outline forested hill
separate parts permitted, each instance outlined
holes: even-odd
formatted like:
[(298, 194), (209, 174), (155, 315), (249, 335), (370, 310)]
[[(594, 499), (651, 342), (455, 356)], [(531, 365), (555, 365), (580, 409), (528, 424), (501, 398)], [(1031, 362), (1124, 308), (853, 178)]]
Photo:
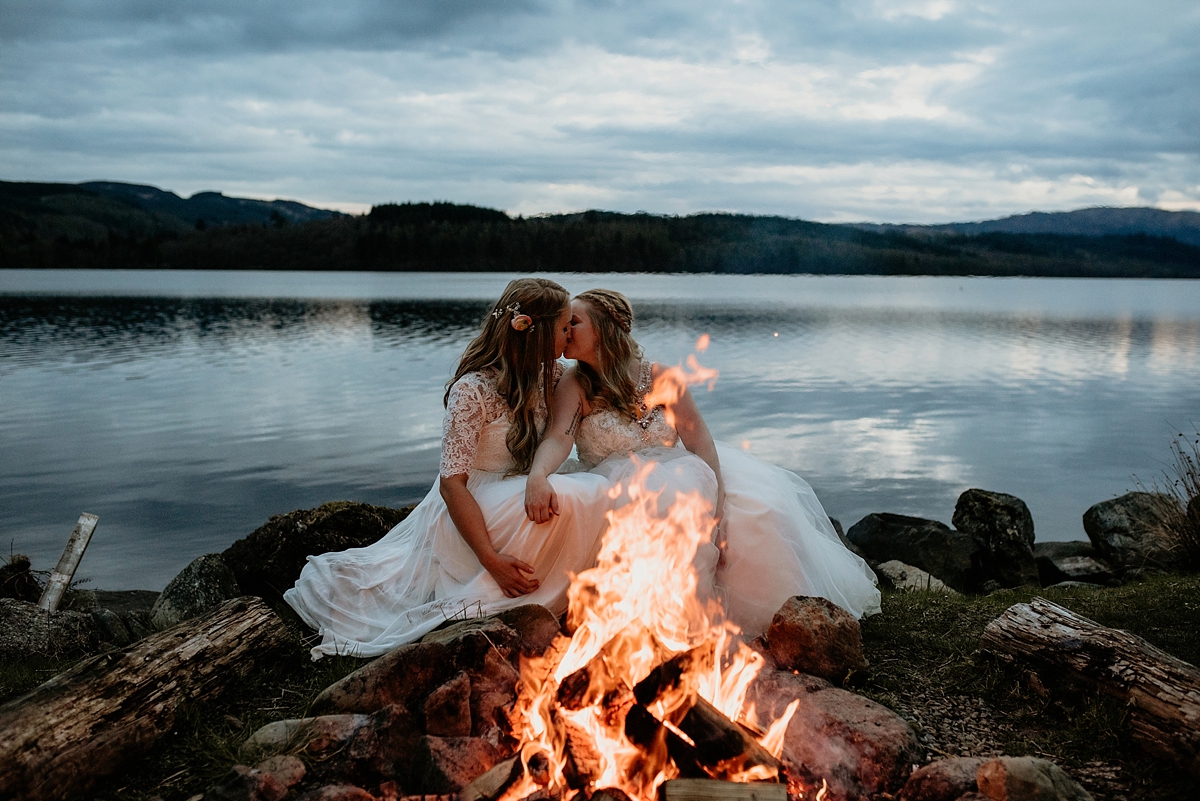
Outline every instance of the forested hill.
[(1142, 232), (1097, 235), (987, 231), (968, 233), (948, 228), (875, 228), (814, 223), (789, 218), (724, 214), (700, 214), (682, 217), (590, 211), (584, 213), (513, 218), (499, 210), (445, 203), (379, 204), (368, 215), (348, 216), (284, 201), (244, 200), (207, 192), (185, 199), (159, 189), (121, 184), (25, 184), (0, 182), (0, 267), (365, 270), (394, 271), (611, 271), (855, 274), (1010, 275), (1200, 278), (1200, 246)]

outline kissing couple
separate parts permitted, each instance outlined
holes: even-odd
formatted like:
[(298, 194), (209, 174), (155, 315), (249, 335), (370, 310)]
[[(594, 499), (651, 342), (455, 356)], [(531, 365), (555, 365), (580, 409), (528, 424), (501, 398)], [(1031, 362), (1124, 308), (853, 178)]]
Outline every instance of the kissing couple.
[[(700, 547), (693, 564), (703, 584), (719, 601), (724, 615), (750, 638), (764, 632), (778, 608), (793, 595), (822, 596), (857, 617), (879, 612), (880, 597), (871, 568), (842, 545), (811, 487), (796, 474), (714, 441), (686, 385), (664, 398), (654, 387), (672, 369), (645, 359), (635, 338), (633, 305), (619, 292), (595, 288), (571, 298), (562, 286), (545, 278), (522, 278), (511, 281), (464, 352), (444, 395), (445, 415), (438, 480), (409, 516), (371, 546), (311, 556), (285, 600), (322, 638), (311, 654), (380, 655), (424, 635), (452, 617), (491, 614), (520, 604), (539, 603), (558, 616), (565, 612), (571, 579), (594, 565), (613, 511), (630, 502), (629, 483), (635, 476), (657, 495), (657, 514), (666, 515), (675, 498), (697, 493), (707, 502), (711, 540)], [(567, 460), (573, 446), (579, 460)]]

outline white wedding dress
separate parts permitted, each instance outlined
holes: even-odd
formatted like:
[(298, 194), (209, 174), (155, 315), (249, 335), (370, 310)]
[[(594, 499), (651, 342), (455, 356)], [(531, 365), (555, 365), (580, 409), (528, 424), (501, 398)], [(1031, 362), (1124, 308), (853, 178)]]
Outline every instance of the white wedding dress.
[[(726, 495), (723, 525), (726, 541), (724, 565), (717, 567), (717, 547), (697, 555), (696, 566), (716, 570), (716, 594), (721, 597), (727, 618), (742, 628), (749, 638), (763, 633), (782, 604), (793, 595), (825, 597), (858, 618), (880, 612), (880, 596), (874, 573), (865, 562), (842, 544), (811, 487), (799, 476), (718, 442), (717, 449)], [(582, 465), (613, 482), (627, 482), (642, 463), (657, 462), (646, 483), (652, 491), (662, 490), (660, 508), (668, 507), (676, 493), (698, 490), (714, 503), (717, 489), (715, 474), (705, 462), (679, 445), (678, 435), (658, 407), (632, 421), (611, 410), (595, 411), (582, 420), (575, 442)], [(651, 388), (652, 363), (643, 361), (637, 390), (640, 398)]]
[[(504, 477), (513, 460), (505, 444), (509, 421), (507, 404), (498, 392), (493, 372), (464, 374), (451, 388), (444, 425), (440, 477), (469, 473), (467, 485), (482, 510), (495, 549), (530, 564), (541, 586), (530, 594), (508, 599), (460, 535), (441, 496), (438, 481), (412, 513), (372, 546), (311, 556), (295, 585), (284, 594), (285, 600), (322, 639), (311, 651), (314, 659), (333, 654), (376, 656), (421, 636), (449, 619), (476, 617), (523, 604), (539, 603), (558, 615), (565, 612), (571, 575), (589, 568), (595, 558), (612, 501), (606, 494), (610, 484), (601, 476), (587, 473), (549, 477), (560, 502), (560, 513), (544, 525), (528, 521), (524, 508), (525, 476)], [(538, 409), (538, 425), (545, 426), (545, 405)]]

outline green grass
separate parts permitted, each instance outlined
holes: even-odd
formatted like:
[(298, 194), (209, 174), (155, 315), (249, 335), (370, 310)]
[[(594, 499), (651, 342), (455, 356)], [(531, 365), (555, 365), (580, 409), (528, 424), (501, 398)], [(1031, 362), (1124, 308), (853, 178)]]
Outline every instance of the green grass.
[[(979, 642), (984, 626), (1010, 606), (1040, 595), (1102, 624), (1131, 631), (1177, 657), (1200, 665), (1200, 576), (1164, 576), (1118, 588), (1094, 590), (1011, 590), (984, 596), (947, 597), (928, 593), (884, 593), (883, 614), (863, 621), (863, 638), (872, 673), (860, 692), (899, 711), (920, 709), (932, 699), (974, 699), (992, 709), (995, 742), (1006, 754), (1047, 756), (1078, 776), (1097, 763), (1116, 768), (1127, 792), (1118, 794), (1093, 793), (1100, 798), (1192, 799), (1200, 796), (1200, 785), (1168, 764), (1143, 754), (1129, 736), (1125, 710), (1114, 700), (1093, 695), (1043, 698), (1020, 672), (980, 653)], [(183, 711), (176, 729), (149, 752), (100, 786), (90, 797), (102, 801), (160, 797), (166, 801), (181, 801), (204, 791), (238, 762), (237, 748), (253, 731), (274, 720), (304, 716), (314, 696), (365, 661), (340, 657), (312, 663), (305, 648), (298, 645), (273, 667), (256, 672), (227, 692), (219, 701)], [(0, 702), (17, 696), (70, 665), (66, 662), (45, 659), (0, 666)]]
[(998, 592), (985, 596), (942, 596), (930, 593), (884, 593), (883, 614), (863, 622), (864, 649), (871, 663), (871, 675), (861, 692), (897, 710), (918, 709), (937, 698), (978, 699), (990, 707), (997, 725), (992, 727), (993, 740), (1006, 754), (1044, 756), (1075, 772), (1100, 762), (1118, 768), (1132, 798), (1193, 799), (1200, 796), (1200, 784), (1166, 763), (1144, 754), (1129, 735), (1126, 710), (1119, 701), (1092, 693), (1047, 693), (1024, 673), (978, 651), (983, 627), (1010, 606), (1041, 595), (1101, 624), (1130, 631), (1171, 654), (1196, 665), (1200, 659), (1200, 576), (1162, 576), (1117, 588), (1056, 590), (1031, 588)]

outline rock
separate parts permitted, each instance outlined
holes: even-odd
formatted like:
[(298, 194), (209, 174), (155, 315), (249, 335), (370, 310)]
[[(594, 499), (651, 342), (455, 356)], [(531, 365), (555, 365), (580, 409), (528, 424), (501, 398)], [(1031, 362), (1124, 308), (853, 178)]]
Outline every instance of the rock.
[(1130, 492), (1125, 495), (1093, 505), (1083, 514), (1083, 525), (1090, 540), (1103, 559), (1120, 570), (1145, 567), (1172, 570), (1184, 565), (1184, 553), (1172, 550), (1166, 530), (1167, 522), (1183, 513), (1177, 501), (1168, 494), (1151, 492)]
[(562, 630), (558, 620), (550, 610), (537, 604), (527, 604), (499, 612), (493, 617), (518, 633), (519, 639), (515, 646), (526, 656), (540, 656), (547, 650)]
[[(151, 622), (151, 612), (159, 596), (160, 592), (141, 590), (115, 591), (93, 590), (71, 590), (66, 593), (60, 608), (84, 612), (95, 616), (99, 624), (102, 617), (106, 621), (102, 623), (103, 627), (126, 632), (129, 639), (126, 643), (111, 639), (114, 645), (123, 646), (153, 634), (155, 630)], [(118, 617), (121, 625), (116, 628), (106, 612)]]
[(836, 684), (843, 684), (855, 677), (865, 676), (867, 663), (862, 651), (861, 631), (857, 620), (846, 611), (824, 598), (794, 596), (786, 601), (773, 618), (766, 635), (771, 654), (779, 668), (799, 671), (830, 680)]
[(169, 582), (154, 604), (150, 614), (150, 620), (155, 629), (160, 631), (203, 613), (229, 600), (243, 595), (232, 572), (218, 554), (208, 554), (196, 558)]
[(255, 769), (265, 774), (270, 774), (281, 785), (290, 789), (300, 783), (305, 777), (307, 770), (303, 761), (294, 756), (288, 755), (271, 757), (258, 764)]
[(33, 573), (31, 567), (31, 562), (28, 556), (18, 554), (11, 556), (8, 562), (0, 566), (0, 599), (12, 599), (36, 604), (40, 598), (43, 588)]
[(470, 699), (472, 726), (471, 733), (477, 736), (485, 736), (495, 742), (510, 732), (506, 712), (515, 703), (520, 675), (503, 654), (494, 648), (486, 654), (482, 664), (471, 671), (471, 695)]
[(295, 801), (376, 801), (375, 796), (360, 787), (346, 784), (333, 784), (310, 790), (297, 797)]
[(831, 524), (840, 541), (849, 550), (865, 560), (866, 556), (856, 545), (847, 538), (842, 525), (838, 519), (833, 518), (829, 518)]
[(897, 560), (924, 570), (960, 592), (975, 591), (981, 583), (978, 565), (983, 546), (970, 534), (956, 531), (937, 521), (887, 513), (869, 514), (847, 531), (847, 538), (860, 548), (869, 560), (879, 562)]
[(412, 507), (398, 510), (351, 502), (331, 502), (311, 510), (299, 510), (271, 517), (265, 524), (246, 537), (236, 542), (221, 554), (230, 568), (243, 591), (273, 601), (282, 602), (282, 593), (294, 584), (306, 562), (307, 556), (373, 544), (408, 515)]
[(482, 665), (484, 658), (489, 651), (500, 649), (508, 656), (520, 644), (521, 638), (520, 634), (495, 616), (491, 616), (461, 621), (429, 633), (422, 638), (421, 642), (442, 644), (449, 648), (460, 666), (469, 669)]
[(828, 781), (827, 801), (878, 797), (884, 793), (894, 793), (905, 784), (913, 764), (923, 761), (923, 749), (909, 724), (886, 707), (847, 691), (831, 687), (807, 693), (810, 686), (800, 682), (786, 683), (774, 677), (758, 689), (755, 697), (761, 706), (760, 723), (768, 724), (778, 716), (765, 714), (766, 709), (782, 711), (796, 697), (801, 701), (786, 729), (781, 758), (791, 776), (808, 788), (820, 788), (822, 779)]
[(986, 761), (979, 767), (976, 778), (980, 793), (993, 801), (1091, 801), (1091, 796), (1072, 778), (1054, 763), (1044, 759), (1029, 757), (1001, 757)]
[(939, 579), (920, 569), (896, 560), (892, 560), (875, 566), (874, 570), (884, 585), (900, 591), (926, 591), (950, 594), (958, 594), (956, 590), (949, 587)]
[(809, 674), (763, 668), (752, 682), (747, 690), (746, 705), (753, 703), (758, 724), (765, 729), (774, 721), (782, 717), (788, 704), (811, 693), (833, 688), (832, 683)]
[(430, 794), (442, 794), (457, 793), (465, 786), (499, 762), (505, 756), (498, 747), (480, 737), (464, 737), (444, 738), (426, 735), (418, 744), (413, 767), (411, 792)]
[(972, 535), (982, 544), (981, 566), (985, 579), (995, 580), (1003, 587), (1030, 585), (1039, 586), (1038, 574), (1032, 550), (1035, 538), (1033, 519), (1026, 505), (1021, 499), (1008, 494), (969, 488), (959, 496), (952, 518), (952, 524), (957, 530)]
[(63, 610), (51, 613), (38, 608), (35, 603), (5, 598), (0, 600), (0, 659), (15, 661), (37, 655), (70, 658), (98, 652), (106, 634), (93, 616), (85, 612)]
[(897, 797), (899, 801), (958, 801), (964, 794), (978, 791), (976, 776), (979, 767), (985, 760), (981, 758), (964, 758), (943, 759), (924, 766), (912, 773)]
[(274, 757), (254, 768), (243, 765), (236, 765), (203, 795), (203, 801), (282, 801), (294, 786), (304, 778), (306, 770), (303, 762), (295, 757)]
[(359, 714), (341, 714), (298, 719), (280, 720), (267, 724), (252, 734), (240, 747), (239, 753), (242, 757), (257, 758), (285, 753), (304, 753), (313, 758), (322, 759), (343, 748), (359, 729), (368, 723), (370, 716)]
[(1109, 565), (1097, 559), (1087, 556), (1064, 556), (1053, 558), (1046, 556), (1039, 556), (1036, 560), (1040, 580), (1043, 586), (1050, 586), (1065, 582), (1086, 582), (1098, 585), (1112, 586), (1119, 583), (1116, 573)]
[(376, 659), (332, 685), (317, 696), (312, 706), (314, 712), (371, 713), (391, 704), (401, 704), (413, 708), (415, 700), (423, 700), (432, 690), (445, 682), (457, 671), (452, 650), (442, 642), (420, 642), (401, 646)]
[(469, 675), (464, 670), (433, 691), (425, 702), (423, 709), (424, 715), (424, 730), (429, 734), (442, 737), (455, 737), (470, 736), (472, 727), (471, 700), (471, 683)]
[(1095, 558), (1099, 554), (1089, 541), (1074, 540), (1076, 541), (1056, 541), (1038, 542), (1034, 544), (1033, 549), (1035, 560), (1044, 557), (1052, 559), (1067, 557), (1085, 556)]

